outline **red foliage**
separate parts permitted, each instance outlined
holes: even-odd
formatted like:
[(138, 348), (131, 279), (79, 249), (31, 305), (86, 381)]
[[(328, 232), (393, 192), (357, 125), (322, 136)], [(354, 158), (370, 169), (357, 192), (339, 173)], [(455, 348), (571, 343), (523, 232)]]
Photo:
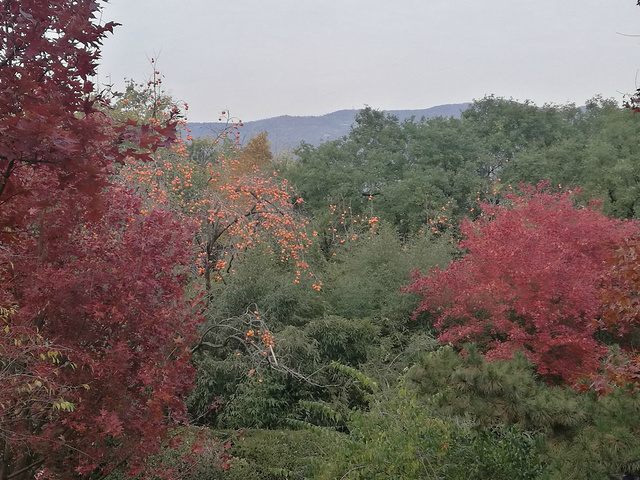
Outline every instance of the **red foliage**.
[(419, 293), (423, 299), (414, 315), (424, 311), (433, 313), (442, 343), (450, 342), (460, 346), (466, 342), (475, 342), (486, 351), (488, 359), (494, 360), (511, 358), (514, 352), (522, 350), (537, 367), (539, 373), (569, 381), (580, 375), (596, 371), (607, 349), (594, 338), (596, 327), (594, 320), (602, 310), (600, 287), (610, 268), (606, 261), (613, 253), (615, 246), (638, 234), (638, 222), (623, 222), (605, 217), (596, 207), (575, 208), (572, 192), (551, 193), (529, 188), (521, 196), (506, 195), (507, 206), (482, 205), (483, 215), (474, 223), (468, 221), (462, 222), (461, 229), (466, 238), (458, 245), (468, 253), (444, 271), (435, 271), (426, 277), (415, 271), (413, 283), (405, 290)]
[[(138, 214), (141, 201), (124, 190), (111, 189), (104, 193), (105, 213), (98, 222), (87, 221), (66, 226), (65, 210), (55, 209), (44, 214), (43, 233), (48, 232), (48, 225), (60, 226), (55, 238), (43, 240), (45, 251), (39, 255), (23, 255), (13, 258), (12, 276), (6, 279), (14, 293), (11, 303), (19, 308), (11, 320), (10, 328), (38, 328), (49, 341), (64, 348), (61, 352), (61, 363), (75, 363), (75, 368), (59, 369), (54, 381), (66, 386), (65, 392), (46, 395), (44, 390), (39, 400), (17, 397), (7, 400), (6, 408), (50, 409), (51, 400), (61, 396), (73, 405), (73, 412), (40, 419), (23, 432), (22, 415), (6, 414), (13, 436), (35, 434), (28, 442), (53, 450), (74, 447), (70, 452), (65, 451), (65, 459), (88, 471), (111, 460), (126, 458), (131, 465), (159, 447), (171, 419), (184, 420), (184, 406), (181, 399), (191, 385), (192, 373), (189, 361), (189, 344), (194, 341), (196, 318), (186, 304), (181, 301), (186, 269), (191, 257), (188, 243), (192, 233), (165, 211), (154, 210), (145, 215)], [(39, 238), (24, 238), (22, 245), (32, 247), (43, 238), (42, 233)], [(21, 383), (29, 384), (27, 373), (23, 368)], [(144, 453), (135, 448), (141, 440), (145, 445)]]
[(638, 333), (637, 328), (640, 322), (640, 298), (637, 294), (640, 290), (640, 244), (637, 239), (631, 239), (621, 244), (609, 260), (611, 266), (610, 275), (611, 280), (602, 291), (602, 300), (605, 307), (599, 320), (600, 327), (615, 333), (624, 348), (634, 348), (634, 336)]
[(194, 340), (197, 318), (184, 300), (182, 287), (191, 253), (190, 241), (196, 228), (159, 207), (141, 214), (141, 200), (125, 188), (110, 186), (111, 165), (127, 156), (148, 157), (148, 152), (169, 144), (175, 134), (175, 125), (139, 127), (131, 122), (118, 126), (98, 110), (91, 81), (101, 41), (115, 24), (99, 25), (96, 17), (101, 7), (93, 0), (23, 0), (0, 5), (0, 250), (0, 452), (0, 480), (41, 466), (67, 479), (96, 470), (104, 473), (123, 462), (133, 474), (149, 454), (157, 450), (171, 422), (185, 417), (181, 399), (192, 383), (188, 344)]
[(631, 239), (620, 246), (609, 260), (611, 270), (609, 275), (610, 281), (601, 290), (604, 308), (598, 322), (601, 328), (612, 333), (622, 350), (612, 355), (607, 359), (602, 375), (594, 376), (591, 380), (591, 387), (602, 393), (608, 392), (614, 385), (634, 391), (640, 391), (640, 359), (637, 348), (640, 330), (640, 244), (637, 239)]

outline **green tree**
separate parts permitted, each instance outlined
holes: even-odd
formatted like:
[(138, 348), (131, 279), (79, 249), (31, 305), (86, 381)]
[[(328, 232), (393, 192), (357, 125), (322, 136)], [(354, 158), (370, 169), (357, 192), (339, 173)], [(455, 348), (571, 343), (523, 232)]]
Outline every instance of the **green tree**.
[(356, 118), (356, 123), (348, 136), (340, 140), (323, 144), (315, 148), (305, 144), (296, 152), (299, 157), (299, 162), (289, 167), (285, 172), (298, 188), (305, 199), (308, 209), (317, 214), (325, 209), (328, 204), (339, 205), (343, 208), (349, 208), (354, 215), (378, 216), (393, 225), (403, 236), (415, 232), (463, 189), (465, 197), (463, 201), (455, 200), (456, 208), (458, 203), (467, 205), (468, 191), (477, 189), (477, 184), (469, 188), (467, 176), (460, 167), (465, 158), (476, 157), (463, 152), (469, 145), (453, 142), (452, 138), (460, 136), (453, 133), (446, 137), (452, 123), (444, 122), (445, 128), (438, 130), (437, 126), (429, 129), (427, 124), (399, 123), (397, 118), (366, 108)]
[(563, 387), (546, 385), (536, 376), (534, 366), (521, 355), (507, 362), (487, 362), (473, 345), (468, 345), (465, 357), (457, 353), (450, 347), (445, 347), (422, 358), (407, 374), (408, 385), (435, 415), (445, 418), (466, 419), (475, 429), (514, 428), (537, 437), (542, 443), (537, 450), (530, 451), (535, 462), (545, 466), (536, 478), (557, 480), (576, 477), (591, 479), (614, 478), (626, 472), (640, 472), (637, 454), (640, 445), (636, 433), (640, 427), (640, 399), (638, 395), (618, 388), (608, 395), (600, 397), (591, 392), (581, 393)]
[[(401, 383), (401, 387), (370, 397), (367, 411), (353, 411), (347, 423), (349, 438), (340, 443), (333, 453), (331, 462), (326, 463), (315, 478), (396, 479), (510, 479), (514, 478), (533, 479), (543, 470), (540, 455), (542, 445), (539, 436), (518, 426), (495, 425), (485, 426), (477, 424), (470, 415), (451, 416), (441, 414), (431, 396), (417, 395)], [(448, 369), (445, 363), (436, 366), (442, 371)], [(445, 385), (442, 391), (446, 392), (452, 387)]]
[(369, 318), (389, 319), (398, 324), (406, 322), (410, 315), (410, 309), (416, 305), (416, 298), (401, 294), (400, 289), (408, 283), (410, 271), (415, 268), (427, 271), (436, 265), (445, 266), (450, 262), (455, 248), (446, 237), (439, 237), (430, 233), (418, 234), (403, 243), (391, 227), (382, 225), (375, 234), (368, 237), (362, 236), (357, 240), (343, 245), (329, 263), (326, 270), (324, 296), (327, 303), (329, 312), (348, 318)]

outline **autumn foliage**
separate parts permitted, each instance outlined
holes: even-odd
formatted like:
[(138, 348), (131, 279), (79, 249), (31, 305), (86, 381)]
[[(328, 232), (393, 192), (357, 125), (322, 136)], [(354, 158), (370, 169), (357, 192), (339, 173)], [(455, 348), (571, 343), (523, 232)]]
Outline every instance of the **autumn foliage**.
[[(23, 347), (22, 355), (12, 367), (13, 372), (3, 386), (4, 422), (9, 433), (7, 440), (15, 446), (25, 443), (37, 452), (40, 447), (66, 460), (48, 467), (62, 469), (72, 467), (82, 474), (124, 458), (134, 472), (145, 458), (134, 447), (142, 440), (150, 451), (158, 450), (170, 419), (185, 420), (181, 398), (189, 389), (193, 371), (189, 363), (189, 343), (194, 341), (197, 318), (181, 298), (186, 271), (191, 255), (188, 245), (190, 232), (165, 211), (155, 210), (146, 215), (139, 214), (140, 199), (125, 190), (111, 189), (103, 194), (105, 209), (99, 220), (65, 226), (65, 212), (59, 209), (48, 212), (43, 230), (47, 233), (60, 226), (55, 238), (24, 238), (21, 244), (35, 254), (12, 259), (4, 271), (4, 284), (10, 284), (13, 295), (3, 301), (16, 311), (5, 319), (8, 352)], [(46, 250), (38, 256), (36, 243), (41, 240)], [(40, 336), (52, 345), (41, 344)]]
[(120, 178), (125, 184), (145, 193), (152, 204), (168, 205), (197, 222), (199, 229), (194, 241), (200, 252), (195, 265), (199, 274), (203, 277), (206, 291), (210, 292), (212, 283), (221, 280), (224, 275), (233, 273), (233, 263), (247, 250), (266, 242), (274, 259), (284, 262), (293, 260), (297, 267), (297, 274), (293, 281), (297, 283), (308, 266), (304, 258), (311, 242), (306, 233), (306, 221), (294, 212), (294, 205), (304, 200), (295, 197), (292, 187), (271, 168), (269, 146), (266, 135), (261, 135), (249, 141), (245, 149), (240, 146), (238, 129), (241, 122), (235, 122), (215, 140), (206, 140), (197, 145), (200, 151), (195, 160), (190, 158), (186, 145), (180, 141), (173, 145), (171, 150), (157, 151), (152, 162), (145, 162), (129, 159), (120, 173)]
[(101, 41), (115, 26), (98, 22), (100, 5), (92, 0), (5, 1), (0, 8), (0, 300), (0, 479), (28, 476), (36, 472), (68, 478), (81, 474), (102, 476), (118, 465), (132, 473), (140, 471), (147, 456), (157, 450), (170, 425), (186, 417), (182, 399), (192, 383), (188, 344), (194, 340), (198, 320), (182, 291), (192, 252), (190, 244), (195, 227), (157, 205), (143, 212), (142, 199), (127, 187), (111, 185), (114, 165), (128, 157), (146, 159), (155, 149), (172, 144), (175, 136), (174, 110), (165, 124), (138, 125), (133, 119), (119, 124), (105, 112), (103, 98), (95, 95), (92, 81)]
[(611, 391), (614, 386), (622, 387), (628, 390), (636, 392), (640, 391), (640, 358), (637, 354), (637, 346), (640, 333), (640, 300), (638, 296), (640, 289), (640, 244), (637, 238), (632, 238), (621, 244), (614, 254), (608, 261), (610, 266), (609, 281), (601, 290), (603, 307), (601, 315), (596, 321), (599, 328), (612, 334), (621, 349), (609, 355), (600, 375), (594, 375), (591, 380), (592, 387), (601, 392), (606, 393)]
[(465, 237), (458, 245), (466, 254), (452, 263), (447, 270), (437, 270), (425, 276), (415, 271), (413, 283), (406, 290), (421, 294), (422, 300), (415, 314), (428, 311), (432, 314), (442, 342), (462, 346), (467, 342), (476, 342), (491, 360), (511, 359), (515, 351), (522, 351), (536, 365), (539, 373), (553, 378), (571, 381), (582, 375), (597, 371), (608, 349), (594, 337), (599, 324), (595, 320), (603, 314), (601, 288), (608, 280), (610, 266), (607, 261), (619, 246), (638, 234), (638, 222), (624, 222), (608, 218), (601, 214), (597, 206), (576, 207), (572, 191), (550, 192), (543, 189), (526, 188), (518, 195), (506, 195), (506, 205), (482, 205), (482, 215), (476, 222), (466, 221), (461, 224), (461, 232)]

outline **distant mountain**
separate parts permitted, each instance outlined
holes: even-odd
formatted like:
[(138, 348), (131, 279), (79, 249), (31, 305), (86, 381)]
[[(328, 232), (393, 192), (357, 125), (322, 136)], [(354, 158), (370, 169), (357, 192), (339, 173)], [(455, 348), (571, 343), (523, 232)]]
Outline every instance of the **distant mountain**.
[[(293, 150), (303, 141), (315, 146), (323, 142), (335, 140), (348, 134), (359, 110), (341, 110), (321, 116), (311, 116), (299, 117), (287, 115), (255, 121), (244, 122), (244, 126), (240, 130), (243, 143), (252, 137), (264, 131), (268, 131), (268, 138), (271, 143), (271, 149), (274, 154)], [(469, 107), (469, 103), (436, 106), (427, 109), (409, 110), (389, 110), (384, 112), (397, 116), (400, 121), (413, 117), (417, 119), (441, 116), (458, 118), (461, 112)], [(225, 125), (221, 123), (190, 123), (186, 126), (191, 129), (191, 135), (195, 138), (203, 138), (207, 136), (214, 136), (223, 129)]]

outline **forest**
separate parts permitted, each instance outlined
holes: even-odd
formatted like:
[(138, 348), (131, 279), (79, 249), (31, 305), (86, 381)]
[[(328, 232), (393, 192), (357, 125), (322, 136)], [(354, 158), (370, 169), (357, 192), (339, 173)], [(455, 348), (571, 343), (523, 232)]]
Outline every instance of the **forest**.
[(189, 107), (167, 95), (153, 58), (148, 80), (128, 83), (124, 92), (101, 90), (93, 82), (103, 40), (117, 25), (99, 22), (100, 5), (92, 1), (25, 0), (0, 6), (0, 388), (0, 479), (189, 479), (193, 480), (360, 479), (630, 479), (640, 476), (640, 221), (640, 125), (636, 100), (592, 98), (583, 105), (542, 105), (491, 96), (475, 100), (459, 117), (403, 120), (368, 107), (360, 112), (348, 136), (315, 147), (304, 143), (290, 154), (272, 155), (267, 131), (241, 144), (242, 123), (225, 110), (218, 115), (227, 126), (214, 137), (192, 138), (184, 120)]

